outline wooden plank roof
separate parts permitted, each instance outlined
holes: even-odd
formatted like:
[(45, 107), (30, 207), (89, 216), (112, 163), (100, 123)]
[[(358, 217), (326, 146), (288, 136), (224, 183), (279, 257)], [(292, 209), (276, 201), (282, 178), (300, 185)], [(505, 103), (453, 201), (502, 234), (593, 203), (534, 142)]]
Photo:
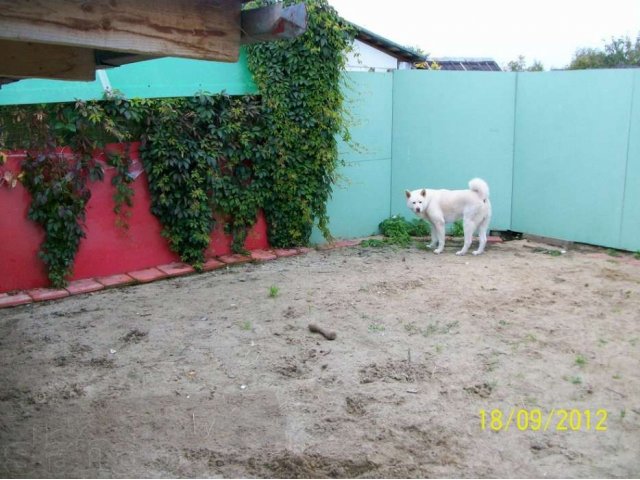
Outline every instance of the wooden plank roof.
[(237, 61), (241, 44), (293, 37), (305, 31), (307, 18), (304, 4), (285, 7), (279, 4), (252, 10), (242, 10), (243, 0), (91, 0), (0, 0), (0, 84), (23, 78), (40, 78), (78, 80), (94, 80), (96, 69), (166, 56), (232, 62)]

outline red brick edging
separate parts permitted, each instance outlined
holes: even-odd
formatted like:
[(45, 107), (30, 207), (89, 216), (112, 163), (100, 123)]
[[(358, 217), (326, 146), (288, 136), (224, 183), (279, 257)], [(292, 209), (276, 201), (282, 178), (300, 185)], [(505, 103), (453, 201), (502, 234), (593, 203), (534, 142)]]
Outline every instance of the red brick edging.
[[(186, 275), (194, 273), (195, 269), (190, 265), (180, 262), (175, 262), (170, 264), (119, 274), (71, 281), (65, 289), (44, 288), (38, 288), (12, 293), (0, 293), (0, 309), (37, 302), (58, 299), (74, 295), (93, 292), (109, 288), (136, 284), (147, 283), (166, 278)], [(308, 253), (314, 249), (308, 248), (296, 248), (292, 249), (253, 250), (249, 255), (230, 254), (208, 259), (203, 266), (203, 271), (210, 271), (236, 264), (251, 262), (261, 262)], [(336, 242), (336, 246), (346, 246)]]
[[(180, 262), (175, 262), (169, 264), (126, 273), (71, 281), (65, 289), (39, 288), (11, 293), (0, 293), (0, 309), (37, 302), (59, 299), (74, 295), (93, 292), (108, 288), (151, 282), (161, 279), (191, 274), (195, 272), (194, 268), (187, 264)], [(303, 247), (301, 248), (265, 250), (254, 250), (248, 255), (231, 254), (208, 259), (203, 266), (203, 271), (210, 271), (236, 264), (251, 262), (261, 262), (308, 253), (315, 249)], [(362, 239), (342, 240), (322, 245), (316, 248), (320, 250), (326, 250), (356, 246), (360, 244)], [(489, 237), (489, 243), (497, 243), (503, 241), (498, 237)]]

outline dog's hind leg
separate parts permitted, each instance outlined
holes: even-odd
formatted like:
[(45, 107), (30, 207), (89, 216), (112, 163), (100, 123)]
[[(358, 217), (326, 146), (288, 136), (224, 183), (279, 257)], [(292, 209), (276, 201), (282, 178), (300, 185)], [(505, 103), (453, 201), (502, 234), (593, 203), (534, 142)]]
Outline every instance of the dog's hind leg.
[(490, 218), (488, 215), (480, 224), (478, 228), (479, 230), (479, 244), (478, 249), (472, 252), (473, 255), (478, 255), (483, 253), (487, 242), (487, 232), (489, 224)]
[(463, 225), (464, 233), (464, 243), (462, 249), (455, 254), (461, 256), (466, 254), (471, 245), (473, 238), (473, 234), (475, 230), (475, 224), (469, 220), (465, 220)]

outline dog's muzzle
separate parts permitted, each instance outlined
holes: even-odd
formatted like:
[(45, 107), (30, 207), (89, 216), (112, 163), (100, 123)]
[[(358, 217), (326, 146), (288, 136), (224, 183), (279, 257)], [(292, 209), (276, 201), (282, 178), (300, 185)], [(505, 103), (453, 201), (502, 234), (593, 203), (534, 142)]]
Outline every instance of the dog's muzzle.
[(420, 213), (420, 208), (416, 208), (415, 211), (416, 213)]

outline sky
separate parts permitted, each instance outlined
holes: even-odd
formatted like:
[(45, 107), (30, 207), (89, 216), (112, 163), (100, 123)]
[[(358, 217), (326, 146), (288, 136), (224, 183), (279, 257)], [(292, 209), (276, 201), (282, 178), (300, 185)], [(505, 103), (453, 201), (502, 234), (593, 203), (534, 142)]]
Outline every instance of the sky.
[(342, 17), (375, 33), (404, 46), (420, 47), (432, 57), (491, 57), (503, 66), (523, 54), (528, 66), (535, 60), (541, 61), (545, 69), (563, 68), (569, 64), (576, 50), (583, 47), (601, 48), (614, 37), (629, 36), (633, 41), (640, 32), (640, 0), (423, 0), (392, 0), (385, 2), (368, 0), (327, 0)]

